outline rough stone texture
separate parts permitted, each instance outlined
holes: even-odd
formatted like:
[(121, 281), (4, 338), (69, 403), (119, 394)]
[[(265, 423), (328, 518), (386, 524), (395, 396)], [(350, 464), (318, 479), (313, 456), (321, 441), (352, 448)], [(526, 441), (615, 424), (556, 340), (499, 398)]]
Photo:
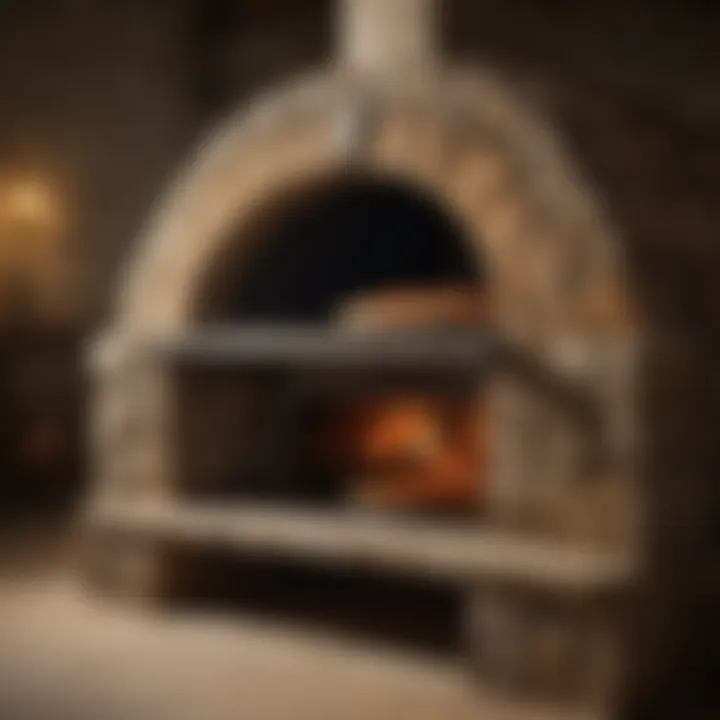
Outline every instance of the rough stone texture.
[[(592, 352), (598, 341), (614, 338), (626, 344), (631, 326), (627, 316), (614, 311), (627, 289), (612, 234), (586, 191), (580, 189), (575, 170), (546, 128), (536, 122), (491, 78), (468, 71), (446, 76), (437, 86), (428, 78), (393, 85), (391, 77), (358, 97), (372, 108), (371, 129), (362, 146), (349, 157), (335, 141), (334, 129), (357, 90), (344, 76), (311, 79), (282, 91), (223, 129), (171, 191), (140, 247), (136, 262), (127, 279), (114, 333), (122, 346), (161, 333), (182, 333), (198, 321), (209, 270), (221, 255), (230, 228), (249, 241), (253, 222), (264, 208), (273, 207), (287, 192), (349, 169), (411, 183), (437, 199), (466, 226), (480, 256), (489, 261), (498, 328), (509, 337), (567, 372), (548, 351), (569, 339), (576, 348), (574, 374), (586, 387), (600, 391), (633, 374), (632, 363), (619, 369), (598, 365)], [(511, 395), (500, 390), (494, 399), (494, 434), (509, 450), (494, 460), (492, 483), (496, 488), (489, 521), (505, 524), (510, 515), (516, 529), (582, 539), (592, 530), (608, 539), (607, 526), (581, 520), (598, 509), (595, 495), (577, 491), (588, 475), (577, 459), (575, 434), (566, 423), (546, 423), (545, 448), (557, 447), (542, 461), (532, 455), (532, 397), (520, 387)], [(525, 635), (514, 661), (524, 689), (530, 692), (572, 691), (572, 683), (563, 683), (565, 661), (554, 663), (554, 679), (539, 673), (545, 665), (542, 624), (531, 612), (524, 627), (538, 629)], [(570, 637), (590, 631), (587, 624), (567, 626), (564, 606), (551, 603), (545, 612), (549, 623)], [(133, 376), (122, 382), (124, 404), (140, 397), (137, 372), (141, 372), (143, 354), (129, 352)], [(161, 474), (148, 473), (140, 482), (142, 495), (174, 493)], [(549, 501), (527, 491), (536, 485), (536, 467), (550, 467), (545, 481), (558, 486)], [(166, 398), (142, 392), (143, 413), (161, 416), (167, 411)], [(130, 566), (145, 579), (149, 562), (165, 557), (159, 548), (145, 551)], [(117, 447), (105, 450), (104, 467), (117, 468), (114, 457), (133, 455), (119, 433)], [(168, 463), (177, 456), (172, 444), (162, 445), (167, 428), (157, 436)], [(609, 509), (613, 518), (626, 503), (621, 493)], [(118, 393), (118, 378), (109, 378), (102, 392)], [(611, 406), (603, 420), (612, 428), (618, 414)], [(242, 262), (242, 245), (235, 250), (235, 262)], [(602, 487), (615, 478), (591, 479)], [(532, 276), (538, 267), (546, 269), (544, 278)], [(586, 662), (594, 662), (594, 652), (589, 649)], [(498, 599), (508, 612), (508, 597)], [(581, 273), (582, 282), (569, 282)], [(589, 647), (603, 647), (594, 640)]]

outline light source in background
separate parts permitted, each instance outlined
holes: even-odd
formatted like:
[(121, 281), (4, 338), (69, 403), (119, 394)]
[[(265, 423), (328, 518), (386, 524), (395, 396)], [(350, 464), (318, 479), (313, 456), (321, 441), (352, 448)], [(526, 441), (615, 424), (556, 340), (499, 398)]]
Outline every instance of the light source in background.
[(59, 207), (57, 195), (48, 182), (38, 177), (24, 177), (13, 179), (4, 179), (0, 188), (2, 195), (2, 209), (3, 219), (15, 222), (31, 224), (45, 229), (55, 227), (59, 218)]
[(59, 281), (63, 271), (61, 252), (61, 242), (65, 226), (61, 199), (56, 185), (48, 178), (36, 173), (8, 174), (0, 177), (0, 312), (6, 323), (33, 321), (53, 317), (65, 302)]

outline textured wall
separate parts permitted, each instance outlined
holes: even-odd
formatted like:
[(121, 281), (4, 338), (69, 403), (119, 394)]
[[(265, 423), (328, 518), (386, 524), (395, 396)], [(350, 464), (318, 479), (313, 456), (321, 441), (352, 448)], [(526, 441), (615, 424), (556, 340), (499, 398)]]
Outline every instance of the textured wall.
[(182, 45), (182, 3), (132, 1), (125, 3), (62, 1), (51, 3), (3, 3), (0, 22), (0, 142), (3, 170), (28, 167), (56, 184), (67, 214), (66, 261), (71, 269), (71, 280), (62, 292), (75, 294), (85, 316), (95, 317), (107, 298), (109, 284), (152, 199), (186, 145), (190, 114), (184, 92), (188, 50)]

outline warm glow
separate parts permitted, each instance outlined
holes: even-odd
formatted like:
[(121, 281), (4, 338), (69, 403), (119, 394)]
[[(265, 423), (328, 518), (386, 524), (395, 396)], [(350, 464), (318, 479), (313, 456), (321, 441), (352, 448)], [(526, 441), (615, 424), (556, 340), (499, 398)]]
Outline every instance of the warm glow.
[(23, 173), (15, 171), (0, 176), (0, 314), (14, 316), (18, 313), (47, 317), (64, 313), (68, 300), (65, 282), (67, 261), (63, 258), (62, 241), (66, 229), (66, 217), (58, 188), (50, 178), (39, 173)]
[(52, 232), (58, 229), (60, 222), (60, 211), (58, 198), (54, 188), (46, 181), (38, 177), (23, 177), (19, 178), (7, 178), (0, 182), (0, 218), (3, 233), (19, 230), (24, 231), (30, 228)]
[(0, 265), (15, 272), (45, 273), (42, 268), (54, 267), (56, 263), (56, 253), (63, 228), (63, 222), (60, 200), (56, 189), (49, 181), (38, 175), (8, 175), (0, 179)]

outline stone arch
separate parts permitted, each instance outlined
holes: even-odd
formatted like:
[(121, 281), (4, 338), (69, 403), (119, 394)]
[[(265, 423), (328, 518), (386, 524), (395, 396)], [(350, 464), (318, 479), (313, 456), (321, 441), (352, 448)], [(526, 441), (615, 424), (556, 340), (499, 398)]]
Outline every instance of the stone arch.
[[(209, 139), (163, 199), (123, 279), (117, 311), (105, 346), (111, 365), (122, 365), (131, 348), (154, 334), (182, 333), (193, 324), (193, 303), (209, 266), (222, 255), (231, 229), (241, 249), (253, 239), (252, 225), (278, 198), (350, 172), (411, 183), (436, 201), (463, 224), (476, 251), (490, 267), (494, 308), (502, 333), (590, 384), (608, 410), (607, 426), (627, 429), (633, 422), (632, 392), (628, 392), (639, 328), (628, 306), (628, 291), (620, 242), (594, 194), (545, 124), (520, 105), (497, 79), (483, 73), (457, 70), (438, 78), (401, 84), (364, 86), (341, 74), (318, 75), (277, 90), (229, 122)], [(526, 443), (519, 435), (551, 434), (546, 413), (529, 411), (530, 398), (502, 401), (510, 448), (548, 445), (544, 442)], [(502, 460), (505, 492), (526, 497), (522, 477), (527, 473), (510, 458)], [(555, 452), (547, 474), (563, 476), (558, 459), (567, 450)], [(499, 503), (507, 508), (520, 502), (506, 497)], [(562, 507), (551, 495), (544, 502)]]
[[(610, 462), (603, 465), (602, 476), (588, 484), (575, 441), (561, 421), (520, 387), (499, 382), (492, 399), (494, 436), (490, 521), (504, 527), (574, 540), (582, 539), (636, 550), (638, 517), (634, 393), (638, 323), (629, 305), (620, 241), (597, 198), (545, 124), (520, 105), (496, 78), (480, 73), (458, 70), (418, 81), (361, 84), (340, 73), (315, 76), (273, 93), (213, 135), (161, 202), (122, 280), (116, 312), (107, 336), (96, 348), (95, 499), (172, 497), (177, 494), (171, 433), (173, 392), (168, 374), (143, 354), (144, 344), (159, 335), (183, 334), (195, 323), (194, 305), (209, 266), (223, 256), (231, 229), (239, 242), (237, 259), (252, 240), (254, 223), (279, 197), (350, 172), (408, 182), (435, 199), (466, 228), (476, 251), (489, 265), (496, 320), (502, 332), (551, 366), (568, 372), (595, 400), (608, 433)], [(512, 642), (516, 652), (541, 667), (545, 619), (550, 638), (560, 621), (565, 642), (576, 642), (575, 632), (553, 611), (527, 621), (540, 629)], [(121, 581), (148, 592), (160, 582), (157, 556), (144, 552), (126, 555), (138, 561)], [(522, 629), (523, 605), (503, 597), (492, 612), (510, 612), (512, 633)]]
[[(475, 72), (454, 71), (437, 80), (368, 89), (339, 74), (316, 76), (275, 92), (212, 136), (162, 201), (123, 278), (117, 310), (105, 342), (98, 343), (99, 382), (113, 389), (98, 395), (118, 395), (116, 376), (138, 354), (133, 349), (155, 334), (182, 333), (193, 324), (193, 304), (208, 268), (222, 254), (231, 228), (241, 247), (252, 240), (250, 229), (263, 210), (285, 194), (351, 172), (409, 182), (436, 200), (467, 229), (474, 247), (490, 266), (496, 316), (502, 332), (541, 355), (546, 361), (583, 375), (600, 395), (614, 397), (631, 382), (638, 326), (630, 311), (621, 250), (613, 229), (592, 193), (544, 123), (533, 119), (494, 78)], [(607, 425), (628, 427), (633, 409), (608, 398), (608, 412), (621, 414)], [(523, 409), (525, 423), (513, 422), (515, 436), (523, 424), (528, 435), (545, 423)], [(599, 358), (598, 347), (619, 349), (619, 358)], [(134, 392), (121, 392), (129, 406)], [(149, 395), (139, 403), (148, 409)], [(115, 407), (119, 401), (98, 402)], [(115, 411), (99, 410), (102, 417)]]
[[(498, 286), (531, 292), (533, 302), (519, 304), (538, 313), (545, 302), (555, 306), (554, 318), (547, 317), (557, 332), (627, 323), (626, 294), (616, 237), (591, 193), (545, 126), (530, 119), (497, 81), (476, 74), (453, 73), (440, 82), (418, 87), (365, 90), (338, 76), (311, 78), (273, 93), (213, 135), (163, 199), (123, 277), (115, 328), (129, 332), (182, 330), (190, 321), (190, 309), (203, 269), (218, 253), (230, 227), (242, 238), (250, 234), (242, 231), (276, 198), (321, 179), (355, 171), (413, 183), (460, 219), (498, 272)], [(559, 304), (550, 295), (561, 292), (573, 317), (559, 318)], [(568, 286), (583, 274), (574, 291)]]

